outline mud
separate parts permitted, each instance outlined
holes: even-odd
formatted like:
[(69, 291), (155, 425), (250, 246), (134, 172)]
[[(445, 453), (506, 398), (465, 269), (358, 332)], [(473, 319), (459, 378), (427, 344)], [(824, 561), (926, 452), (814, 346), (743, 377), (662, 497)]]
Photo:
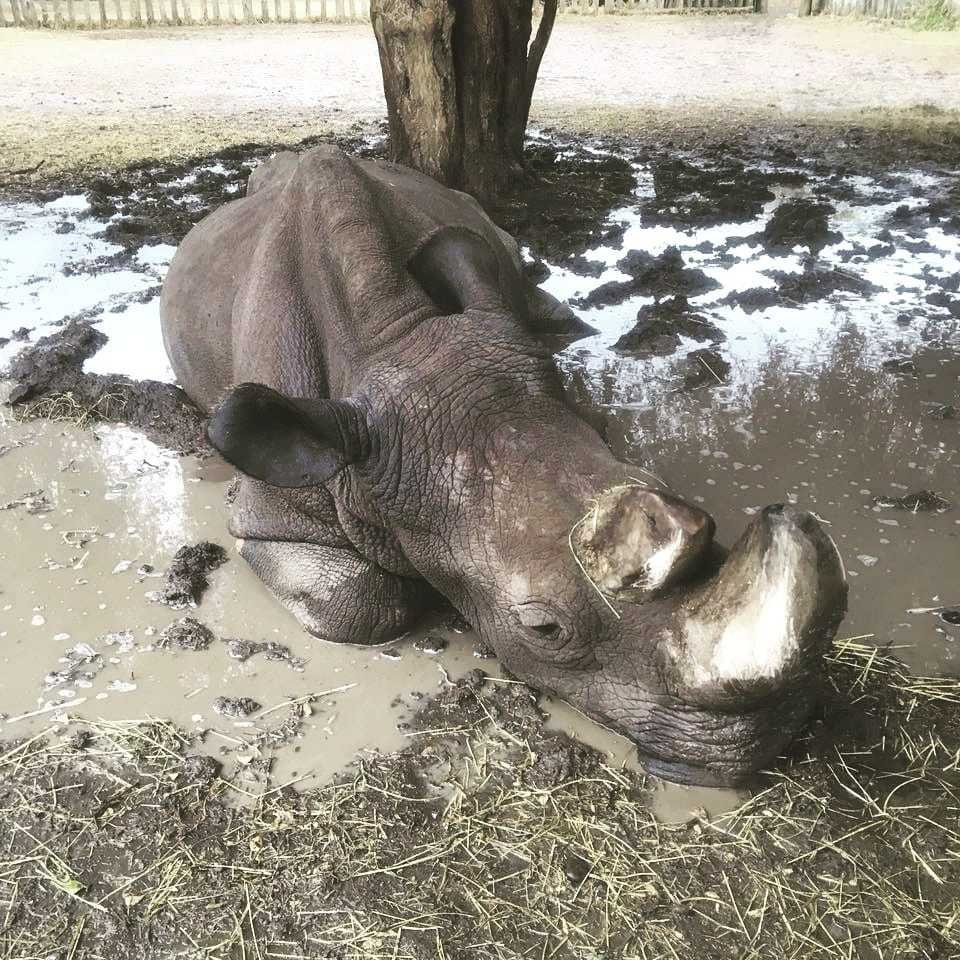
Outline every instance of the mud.
[[(611, 280), (596, 287), (586, 296), (571, 300), (571, 306), (587, 308), (620, 304), (627, 299), (639, 295), (650, 296), (657, 300), (667, 297), (683, 297), (699, 295), (719, 286), (701, 270), (687, 268), (677, 247), (669, 247), (661, 254), (655, 257), (642, 250), (632, 250), (616, 265), (621, 272), (629, 275), (631, 279), (625, 281)], [(598, 276), (592, 268), (587, 275)]]
[(8, 375), (14, 384), (7, 398), (22, 417), (127, 423), (140, 429), (150, 438), (165, 446), (183, 453), (201, 452), (208, 449), (203, 433), (203, 417), (184, 392), (174, 385), (148, 380), (135, 381), (121, 374), (84, 373), (84, 366), (109, 340), (102, 332), (83, 320), (73, 320), (61, 331), (42, 338), (18, 354), (10, 364)]
[(573, 259), (600, 244), (617, 245), (623, 229), (618, 223), (606, 221), (607, 213), (631, 195), (635, 187), (635, 176), (630, 164), (622, 157), (579, 150), (565, 150), (543, 140), (536, 140), (528, 149), (526, 178), (513, 197), (505, 199), (494, 214), (499, 223), (525, 245), (533, 246), (542, 259), (553, 261)]
[[(0, 740), (34, 735), (55, 723), (71, 734), (89, 723), (131, 723), (164, 716), (174, 721), (230, 775), (256, 760), (267, 762), (269, 783), (325, 782), (367, 751), (400, 749), (410, 741), (400, 726), (428, 693), (476, 666), (473, 636), (462, 621), (444, 613), (425, 625), (421, 633), (395, 646), (394, 658), (382, 656), (386, 649), (332, 645), (309, 637), (237, 558), (211, 568), (220, 553), (202, 545), (224, 538), (231, 471), (216, 458), (181, 457), (150, 442), (129, 427), (95, 423), (86, 427), (47, 421), (21, 422), (7, 418), (0, 428), (9, 451), (0, 461), (0, 487), (25, 493), (43, 476), (49, 510), (31, 514), (21, 507), (0, 512), (0, 710)], [(176, 556), (200, 559), (208, 585), (194, 616), (151, 600)], [(248, 697), (263, 705), (263, 712), (247, 718), (228, 717), (216, 711), (215, 702)]]
[(228, 561), (228, 557), (224, 548), (218, 544), (203, 541), (193, 546), (186, 545), (177, 550), (170, 565), (166, 571), (162, 587), (149, 595), (151, 599), (175, 609), (182, 609), (188, 606), (194, 607), (199, 605), (209, 585), (208, 575)]
[(790, 249), (799, 245), (807, 247), (812, 253), (818, 253), (829, 243), (834, 243), (842, 239), (839, 233), (829, 230), (829, 215), (836, 213), (836, 208), (827, 203), (809, 198), (799, 198), (786, 201), (778, 206), (763, 229), (762, 240), (767, 247), (776, 250)]
[[(14, 382), (9, 398), (22, 416), (131, 424), (162, 445), (186, 454), (209, 452), (202, 431), (202, 415), (174, 383), (157, 325), (160, 281), (177, 245), (195, 223), (223, 203), (242, 195), (249, 172), (275, 149), (269, 145), (242, 145), (225, 149), (210, 157), (162, 165), (147, 160), (115, 175), (96, 174), (33, 185), (14, 201), (0, 206), (0, 224), (6, 231), (0, 242), (0, 258), (9, 264), (8, 276), (0, 280), (0, 292), (8, 302), (10, 322), (29, 317), (27, 324), (10, 330), (0, 347), (0, 368), (10, 361), (7, 376)], [(337, 141), (346, 149), (373, 155), (383, 150), (377, 139), (344, 137)], [(0, 319), (0, 334), (8, 333)]]
[[(883, 671), (865, 672), (854, 657), (831, 663), (830, 725), (819, 723), (754, 798), (724, 817), (697, 810), (678, 825), (663, 825), (648, 814), (656, 793), (641, 774), (605, 765), (597, 752), (549, 729), (533, 692), (523, 684), (492, 682), (479, 670), (445, 686), (411, 717), (412, 744), (403, 752), (365, 759), (356, 775), (307, 792), (262, 790), (263, 763), (255, 759), (231, 777), (213, 758), (192, 756), (189, 735), (158, 722), (137, 727), (136, 738), (109, 726), (24, 741), (0, 757), (9, 769), (0, 785), (0, 831), (8, 874), (18, 885), (6, 925), (38, 956), (81, 939), (105, 958), (196, 952), (198, 945), (214, 956), (291, 954), (307, 957), (319, 943), (333, 956), (482, 956), (473, 945), (508, 944), (515, 955), (535, 954), (551, 944), (557, 957), (589, 956), (599, 942), (606, 956), (651, 956), (668, 949), (706, 960), (736, 955), (747, 943), (758, 958), (836, 952), (837, 943), (856, 943), (849, 956), (950, 957), (958, 942), (946, 919), (954, 912), (958, 862), (943, 848), (953, 832), (957, 777), (943, 768), (960, 743), (955, 708), (932, 698), (903, 704), (895, 661), (882, 657)], [(930, 735), (932, 745), (918, 757), (904, 725), (909, 711)], [(238, 809), (232, 799), (259, 789), (259, 802)], [(361, 950), (338, 950), (360, 936)]]
[[(951, 669), (954, 639), (950, 620), (909, 610), (949, 608), (958, 526), (952, 512), (881, 511), (872, 497), (928, 489), (956, 501), (956, 334), (951, 313), (960, 261), (950, 225), (956, 209), (956, 178), (930, 160), (922, 167), (855, 172), (785, 149), (731, 159), (731, 147), (676, 158), (606, 140), (552, 144), (540, 139), (534, 145), (529, 207), (507, 204), (502, 221), (521, 236), (530, 274), (600, 331), (564, 349), (557, 359), (571, 400), (604, 434), (619, 457), (652, 470), (715, 513), (728, 543), (758, 507), (781, 499), (804, 502), (829, 522), (855, 581), (849, 630), (896, 642), (906, 660), (928, 671)], [(27, 330), (27, 351), (13, 363), (20, 405), (41, 418), (71, 413), (95, 432), (31, 421), (6, 425), (0, 469), (18, 499), (44, 494), (49, 511), (28, 515), (25, 502), (0, 515), (0, 522), (41, 524), (17, 534), (30, 569), (11, 571), (19, 631), (38, 617), (50, 627), (44, 674), (72, 668), (63, 658), (73, 642), (87, 643), (104, 664), (82, 687), (65, 681), (54, 700), (18, 676), (2, 694), (15, 731), (31, 732), (53, 717), (89, 717), (89, 697), (101, 717), (168, 716), (202, 737), (201, 747), (232, 771), (245, 770), (264, 784), (328, 779), (364, 749), (394, 750), (408, 740), (411, 711), (446, 682), (476, 665), (477, 638), (441, 617), (417, 636), (380, 650), (319, 649), (236, 560), (202, 575), (211, 583), (198, 617), (210, 631), (198, 649), (160, 648), (160, 638), (173, 621), (147, 598), (181, 544), (223, 539), (229, 474), (217, 459), (181, 461), (105, 420), (134, 424), (171, 450), (201, 450), (201, 417), (187, 405), (129, 416), (102, 399), (118, 389), (141, 390), (141, 343), (157, 343), (156, 292), (175, 240), (209, 207), (231, 196), (263, 152), (241, 150), (184, 168), (151, 165), (89, 185), (87, 198), (34, 195), (17, 207), (21, 235), (35, 229), (64, 256), (17, 273), (5, 288)], [(37, 577), (94, 581), (116, 616), (83, 608), (97, 626), (76, 637), (75, 615)], [(557, 704), (545, 702), (550, 727), (586, 739), (619, 766), (636, 765), (630, 746)], [(723, 811), (744, 797), (659, 787), (650, 799), (660, 817), (683, 820), (695, 807)], [(252, 698), (266, 707), (250, 718), (224, 717), (212, 706), (217, 698)], [(60, 294), (62, 283), (114, 279), (85, 301)], [(181, 403), (175, 385), (158, 379), (152, 395)], [(612, 352), (633, 326), (640, 354)], [(907, 358), (916, 376), (897, 377), (882, 366)], [(18, 293), (33, 275), (43, 310)], [(154, 548), (144, 551), (142, 528), (153, 529)], [(751, 293), (772, 298), (749, 311)], [(189, 573), (179, 599), (194, 595)], [(190, 200), (194, 171), (203, 189)], [(19, 596), (39, 598), (25, 609)]]
[(643, 306), (638, 313), (636, 325), (612, 345), (614, 350), (639, 354), (657, 354), (666, 355), (674, 352), (681, 344), (682, 338), (698, 341), (720, 342), (726, 338), (719, 328), (704, 316), (693, 312), (686, 297), (677, 296), (670, 299)]
[(288, 646), (275, 642), (257, 642), (239, 639), (224, 639), (229, 657), (240, 662), (245, 662), (255, 656), (263, 655), (266, 660), (285, 663), (296, 671), (303, 671), (308, 663), (305, 659), (293, 655)]
[(195, 618), (191, 617), (186, 617), (167, 626), (160, 634), (156, 644), (157, 648), (163, 650), (177, 650), (196, 651), (207, 650), (215, 639), (213, 632), (204, 624)]
[(893, 508), (913, 513), (934, 511), (943, 512), (950, 509), (952, 505), (949, 501), (933, 492), (925, 490), (903, 496), (874, 496), (873, 503), (877, 506), (883, 508)]

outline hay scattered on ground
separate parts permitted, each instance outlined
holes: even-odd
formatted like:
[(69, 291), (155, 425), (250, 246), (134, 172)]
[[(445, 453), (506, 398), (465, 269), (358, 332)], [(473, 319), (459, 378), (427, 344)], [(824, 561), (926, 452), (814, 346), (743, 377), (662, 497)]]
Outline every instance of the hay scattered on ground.
[(647, 779), (606, 765), (599, 755), (545, 729), (531, 692), (523, 684), (467, 678), (426, 708), (404, 754), (365, 758), (348, 779), (310, 792), (222, 780), (215, 761), (191, 753), (191, 739), (164, 721), (60, 726), (0, 753), (0, 956), (23, 958), (166, 956), (268, 958), (634, 957), (638, 958), (949, 957), (960, 952), (959, 680), (913, 676), (890, 654), (856, 640), (838, 643), (830, 661), (831, 705), (815, 731), (746, 804), (714, 821), (701, 815), (682, 825), (663, 825), (650, 814)]

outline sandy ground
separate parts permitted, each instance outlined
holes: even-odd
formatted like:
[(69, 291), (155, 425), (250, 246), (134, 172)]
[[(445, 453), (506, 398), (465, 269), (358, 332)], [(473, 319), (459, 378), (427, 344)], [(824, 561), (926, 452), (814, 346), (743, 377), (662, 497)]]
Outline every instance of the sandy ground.
[[(0, 174), (44, 161), (44, 172), (80, 167), (113, 166), (145, 157), (202, 153), (236, 141), (295, 142), (311, 134), (339, 131), (384, 116), (377, 49), (367, 25), (270, 25), (254, 27), (67, 33), (0, 30)], [(736, 122), (779, 124), (786, 120), (943, 123), (960, 109), (960, 33), (929, 34), (860, 22), (779, 20), (756, 17), (718, 18), (621, 17), (597, 20), (562, 19), (545, 58), (534, 109), (534, 121), (582, 129), (627, 131), (661, 125), (680, 131)]]

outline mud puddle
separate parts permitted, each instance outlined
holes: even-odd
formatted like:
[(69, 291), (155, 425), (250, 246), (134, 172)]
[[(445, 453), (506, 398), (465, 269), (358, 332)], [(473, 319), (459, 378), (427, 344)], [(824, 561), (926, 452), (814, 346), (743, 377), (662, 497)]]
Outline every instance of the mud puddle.
[[(572, 401), (605, 435), (618, 456), (655, 473), (711, 511), (728, 543), (760, 506), (787, 499), (815, 510), (830, 526), (851, 576), (851, 610), (842, 632), (889, 644), (918, 672), (954, 673), (960, 574), (960, 431), (958, 179), (946, 170), (914, 169), (866, 174), (825, 169), (811, 158), (637, 157), (621, 145), (557, 147), (542, 139), (536, 156), (542, 172), (558, 167), (576, 180), (584, 209), (558, 210), (554, 180), (504, 220), (524, 242), (532, 273), (600, 332), (565, 349), (557, 358)], [(126, 427), (85, 430), (34, 422), (3, 425), (0, 501), (25, 501), (0, 514), (11, 546), (0, 561), (0, 642), (9, 645), (0, 691), (4, 737), (37, 731), (62, 714), (117, 723), (155, 714), (206, 733), (204, 749), (229, 766), (247, 766), (256, 783), (321, 782), (365, 749), (394, 750), (410, 741), (404, 718), (437, 686), (477, 666), (494, 675), (496, 661), (475, 659), (470, 635), (442, 634), (449, 646), (437, 656), (417, 650), (412, 638), (389, 651), (327, 646), (306, 636), (236, 557), (211, 575), (212, 586), (197, 611), (171, 611), (145, 599), (160, 581), (138, 573), (146, 563), (160, 573), (180, 546), (208, 539), (226, 546), (225, 470), (215, 462), (177, 458)], [(150, 173), (149, 182), (112, 183), (77, 194), (0, 205), (4, 229), (0, 260), (0, 363), (71, 321), (94, 324), (108, 339), (83, 362), (82, 376), (123, 377), (171, 380), (160, 343), (156, 296), (176, 242), (205, 211), (234, 195), (257, 155)], [(614, 766), (636, 764), (631, 746), (559, 703), (544, 702), (550, 726), (600, 749)], [(656, 813), (666, 819), (684, 819), (701, 807), (714, 814), (740, 803), (740, 793), (665, 787), (653, 795)], [(201, 652), (155, 649), (165, 626), (190, 614), (211, 628), (216, 639)], [(301, 672), (261, 651), (245, 660), (231, 659), (225, 639), (279, 644), (307, 663)], [(45, 686), (45, 677), (66, 669), (84, 681)], [(236, 712), (246, 697), (257, 704), (247, 717)]]
[[(419, 735), (407, 722), (425, 700), (475, 668), (499, 678), (496, 660), (479, 656), (475, 635), (437, 615), (412, 635), (385, 646), (369, 648), (331, 644), (308, 636), (231, 548), (226, 562), (207, 574), (209, 584), (196, 607), (173, 609), (154, 600), (172, 557), (182, 545), (210, 541), (230, 548), (225, 497), (233, 472), (221, 460), (175, 456), (128, 427), (105, 425), (86, 430), (60, 423), (7, 420), (2, 423), (0, 529), (4, 544), (0, 566), (0, 739), (20, 739), (51, 729), (68, 739), (91, 727), (103, 731), (154, 718), (165, 718), (198, 737), (198, 751), (222, 764), (225, 775), (255, 796), (287, 785), (317, 786), (344, 772), (359, 756), (401, 750)], [(637, 767), (630, 745), (559, 702), (547, 702), (550, 727), (580, 738), (607, 755), (611, 765)], [(686, 817), (684, 790), (676, 788), (680, 807), (669, 815)], [(187, 642), (174, 631), (188, 618)]]
[[(393, 751), (407, 745), (404, 720), (421, 699), (478, 664), (471, 637), (453, 632), (437, 622), (423, 629), (427, 649), (448, 645), (438, 655), (416, 649), (417, 637), (383, 648), (344, 647), (309, 638), (232, 550), (226, 563), (209, 574), (210, 585), (198, 607), (176, 610), (148, 598), (163, 582), (161, 574), (180, 545), (206, 540), (233, 547), (225, 532), (227, 473), (218, 462), (175, 457), (125, 427), (102, 426), (89, 431), (52, 423), (7, 423), (3, 424), (3, 443), (9, 448), (0, 461), (4, 509), (0, 513), (4, 549), (0, 558), (0, 738), (22, 738), (57, 723), (69, 735), (78, 721), (128, 723), (152, 717), (167, 718), (202, 737), (202, 750), (223, 762), (226, 769), (251, 768), (256, 782), (317, 784), (343, 770), (361, 750)], [(191, 616), (212, 632), (207, 649), (179, 649), (165, 642), (170, 624)]]

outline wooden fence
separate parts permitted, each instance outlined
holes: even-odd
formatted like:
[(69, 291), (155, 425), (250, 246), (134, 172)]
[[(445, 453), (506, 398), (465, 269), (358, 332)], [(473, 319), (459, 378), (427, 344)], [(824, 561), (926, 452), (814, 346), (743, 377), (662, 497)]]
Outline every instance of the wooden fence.
[(278, 22), (368, 21), (370, 17), (370, 0), (0, 0), (0, 26), (61, 29), (103, 29), (107, 28)]
[(709, 11), (758, 12), (760, 0), (559, 0), (558, 13), (564, 15), (591, 15), (618, 14), (635, 12), (680, 11), (684, 10)]
[[(812, 0), (812, 12), (818, 12), (837, 15), (849, 15), (888, 19), (908, 19), (919, 14), (930, 5), (930, 0), (819, 0)], [(960, 0), (951, 0), (945, 5), (956, 17), (960, 17)]]

